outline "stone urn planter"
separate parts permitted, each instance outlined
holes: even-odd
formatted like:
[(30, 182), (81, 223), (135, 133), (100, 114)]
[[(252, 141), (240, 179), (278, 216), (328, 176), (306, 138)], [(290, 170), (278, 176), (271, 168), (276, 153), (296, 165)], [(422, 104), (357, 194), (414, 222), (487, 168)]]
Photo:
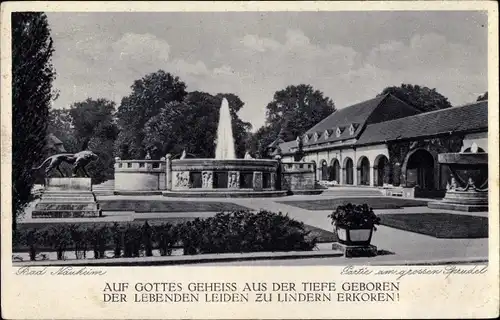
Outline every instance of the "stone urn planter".
[(338, 239), (338, 242), (347, 245), (369, 245), (371, 241), (373, 230), (373, 228), (358, 228), (336, 225), (336, 231)]
[(332, 224), (337, 235), (339, 243), (349, 246), (366, 246), (370, 245), (373, 232), (376, 230), (376, 225), (380, 224), (380, 218), (376, 216), (372, 209), (365, 204), (361, 205), (354, 205), (349, 203), (349, 204), (337, 207), (334, 212), (328, 216), (332, 221)]

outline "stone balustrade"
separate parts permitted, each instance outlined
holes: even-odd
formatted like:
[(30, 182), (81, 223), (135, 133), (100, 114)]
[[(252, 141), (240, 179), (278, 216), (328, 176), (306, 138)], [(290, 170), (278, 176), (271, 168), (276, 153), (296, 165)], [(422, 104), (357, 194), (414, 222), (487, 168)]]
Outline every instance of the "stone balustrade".
[(161, 160), (122, 160), (119, 158), (115, 158), (115, 162), (114, 166), (115, 172), (115, 191), (146, 191), (165, 190), (166, 186), (166, 161), (163, 157)]

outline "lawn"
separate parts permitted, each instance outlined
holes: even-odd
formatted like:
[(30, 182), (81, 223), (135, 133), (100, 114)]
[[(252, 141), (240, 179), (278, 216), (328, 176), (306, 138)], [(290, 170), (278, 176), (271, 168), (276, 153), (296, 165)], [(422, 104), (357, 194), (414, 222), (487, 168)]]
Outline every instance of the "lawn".
[(459, 238), (488, 238), (488, 218), (459, 214), (437, 213), (416, 213), (414, 214), (380, 214), (381, 224), (382, 225), (402, 230), (431, 236), (437, 238), (444, 238), (448, 239)]
[(298, 207), (303, 209), (315, 211), (316, 210), (334, 210), (335, 207), (349, 203), (356, 204), (366, 204), (374, 209), (398, 209), (404, 207), (411, 207), (426, 206), (427, 202), (419, 200), (399, 198), (381, 197), (352, 197), (348, 198), (322, 199), (316, 200), (294, 201), (279, 201), (279, 203)]
[(246, 210), (250, 210), (247, 208), (233, 203), (225, 202), (213, 202), (209, 201), (205, 202), (191, 201), (173, 201), (151, 200), (99, 200), (99, 204), (103, 211), (124, 211), (147, 212), (216, 212), (225, 211)]

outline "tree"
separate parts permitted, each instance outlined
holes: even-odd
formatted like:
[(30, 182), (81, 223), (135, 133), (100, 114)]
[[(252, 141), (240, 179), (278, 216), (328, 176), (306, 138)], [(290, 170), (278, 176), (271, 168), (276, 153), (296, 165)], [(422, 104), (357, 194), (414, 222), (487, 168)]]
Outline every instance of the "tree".
[(236, 111), (244, 104), (237, 96), (220, 94), (216, 97), (204, 92), (196, 91), (188, 94), (183, 102), (171, 102), (161, 109), (159, 113), (148, 121), (144, 128), (144, 145), (154, 159), (158, 159), (168, 153), (179, 154), (184, 150), (199, 157), (213, 158), (215, 154), (215, 143), (218, 123), (219, 111), (223, 97), (227, 97), (229, 103), (232, 119), (233, 132), (237, 157), (243, 157), (245, 150), (245, 137), (250, 125), (238, 118)]
[(282, 90), (275, 92), (273, 99), (266, 107), (266, 121), (265, 125), (257, 130), (249, 140), (249, 149), (256, 153), (262, 157), (266, 157), (266, 150), (267, 146), (278, 138), (287, 141), (295, 140), (297, 136), (301, 136), (309, 129), (335, 111), (335, 106), (332, 100), (324, 95), (321, 91), (316, 90), (310, 85), (301, 84), (296, 86), (289, 86)]
[(378, 96), (384, 95), (389, 93), (412, 106), (423, 112), (426, 112), (448, 108), (452, 106), (448, 99), (436, 91), (436, 89), (431, 89), (427, 87), (422, 87), (418, 85), (402, 84), (400, 87), (394, 86), (385, 88)]
[(117, 155), (124, 159), (132, 158), (139, 159), (143, 159), (147, 151), (144, 146), (144, 128), (146, 123), (153, 117), (159, 114), (161, 110), (171, 102), (182, 102), (187, 93), (185, 83), (178, 78), (162, 70), (149, 74), (138, 80), (136, 80), (132, 86), (132, 93), (128, 96), (123, 98), (119, 107), (117, 114), (119, 133), (115, 146), (115, 151)]
[(37, 165), (43, 160), (49, 110), (52, 97), (52, 82), (56, 76), (51, 60), (54, 49), (46, 14), (37, 12), (13, 12), (12, 17), (12, 115), (13, 120), (12, 131), (12, 157), (13, 161), (12, 172), (12, 198), (13, 230), (16, 230), (16, 218), (32, 199), (31, 189), (34, 183), (35, 175), (32, 168)]
[(78, 147), (77, 151), (81, 151), (85, 149), (91, 150), (98, 155), (98, 160), (90, 163), (87, 168), (90, 176), (92, 177), (93, 183), (99, 183), (111, 178), (112, 180), (114, 171), (113, 166), (114, 160), (113, 153), (113, 149), (118, 133), (118, 128), (114, 118), (115, 108), (115, 103), (105, 99), (99, 99), (95, 100), (90, 98), (80, 102), (74, 103), (69, 110), (74, 138)]
[(69, 109), (52, 109), (49, 113), (49, 119), (47, 131), (49, 133), (51, 133), (61, 140), (67, 152), (72, 153), (80, 151), (77, 144), (73, 127), (72, 121), (72, 117)]
[(285, 141), (290, 141), (303, 134), (313, 126), (335, 111), (335, 106), (333, 102), (330, 98), (324, 96), (321, 91), (316, 90), (310, 85), (301, 84), (297, 86), (289, 86), (283, 90), (277, 91), (274, 95), (274, 99), (266, 106), (266, 126), (270, 126), (277, 137), (278, 133), (282, 131), (282, 136)]
[(478, 102), (481, 101), (487, 101), (488, 99), (488, 92), (487, 90), (484, 94), (479, 96), (476, 101)]

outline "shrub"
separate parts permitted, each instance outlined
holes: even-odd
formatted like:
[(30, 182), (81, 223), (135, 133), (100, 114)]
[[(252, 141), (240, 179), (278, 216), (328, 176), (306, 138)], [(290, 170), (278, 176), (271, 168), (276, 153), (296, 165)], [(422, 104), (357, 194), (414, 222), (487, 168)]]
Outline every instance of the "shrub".
[(52, 226), (43, 232), (43, 236), (42, 237), (45, 244), (49, 247), (55, 250), (57, 255), (57, 260), (64, 260), (64, 254), (67, 249), (71, 244), (71, 236), (70, 232), (69, 227), (65, 226)]
[(145, 252), (145, 256), (153, 256), (152, 249), (153, 251), (153, 236), (152, 232), (154, 232), (146, 220), (145, 222), (141, 229), (142, 243)]
[(111, 234), (113, 242), (114, 250), (114, 257), (116, 258), (120, 257), (122, 252), (124, 238), (123, 240), (124, 227), (120, 226), (116, 221), (110, 229)]
[(180, 235), (183, 243), (185, 254), (210, 253), (246, 252), (312, 250), (316, 246), (317, 239), (308, 239), (309, 232), (305, 231), (304, 224), (281, 214), (262, 210), (256, 214), (248, 211), (236, 211), (228, 213), (219, 213), (213, 217), (202, 220), (197, 219), (184, 225)]
[(86, 235), (86, 231), (78, 226), (73, 224), (68, 227), (70, 235), (71, 242), (73, 246), (76, 258), (77, 259), (87, 258), (86, 257), (86, 252), (88, 248), (89, 241), (89, 237)]
[(128, 225), (124, 232), (124, 257), (139, 257), (141, 249), (141, 229), (136, 226), (128, 224)]
[(178, 235), (177, 228), (172, 225), (173, 224), (167, 223), (162, 224), (154, 226), (153, 229), (153, 238), (156, 245), (160, 252), (160, 256), (171, 256), (173, 247), (178, 240)]
[(350, 203), (338, 206), (328, 217), (331, 219), (332, 225), (341, 226), (349, 228), (367, 228), (376, 230), (375, 224), (376, 225), (380, 224), (380, 218), (376, 216), (372, 209), (367, 204), (359, 205), (354, 205)]
[(94, 254), (94, 259), (101, 259), (105, 257), (105, 252), (107, 243), (110, 237), (110, 232), (109, 228), (105, 225), (100, 226), (96, 224), (87, 230), (86, 235), (87, 233), (87, 239), (90, 239), (90, 243)]
[(38, 248), (39, 245), (42, 244), (42, 238), (43, 234), (35, 228), (29, 229), (22, 232), (16, 231), (16, 240), (14, 244), (18, 244), (23, 245), (28, 247), (29, 255), (31, 261), (35, 261)]

